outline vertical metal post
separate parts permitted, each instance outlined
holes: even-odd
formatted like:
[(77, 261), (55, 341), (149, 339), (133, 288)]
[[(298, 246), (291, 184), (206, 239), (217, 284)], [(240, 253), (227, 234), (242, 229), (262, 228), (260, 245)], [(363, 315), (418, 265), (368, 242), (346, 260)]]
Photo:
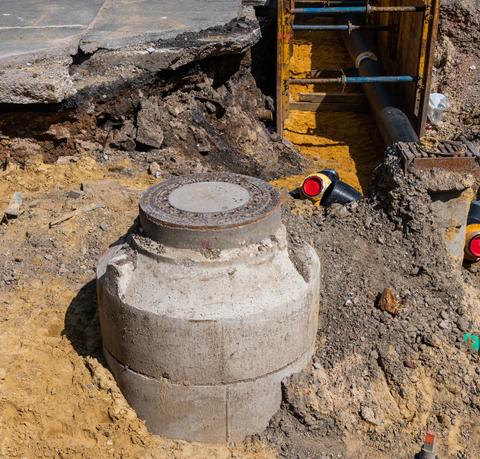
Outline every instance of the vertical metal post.
[(293, 52), (292, 17), (290, 12), (292, 8), (294, 0), (278, 0), (277, 23), (277, 69), (276, 102), (277, 111), (276, 116), (276, 122), (277, 132), (283, 139), (284, 122), (288, 114), (289, 90), (290, 58)]

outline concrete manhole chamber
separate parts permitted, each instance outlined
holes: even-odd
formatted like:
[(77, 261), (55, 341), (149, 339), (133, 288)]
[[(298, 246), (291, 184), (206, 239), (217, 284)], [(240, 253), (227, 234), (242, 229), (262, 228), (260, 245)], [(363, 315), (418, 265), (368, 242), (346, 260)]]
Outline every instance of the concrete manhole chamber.
[(297, 258), (303, 266), (298, 272), (288, 254), (285, 228), (281, 222), (279, 195), (273, 187), (259, 179), (233, 174), (199, 174), (164, 181), (149, 188), (140, 197), (140, 226), (101, 258), (98, 265), (97, 274), (101, 326), (105, 356), (123, 394), (152, 433), (172, 438), (208, 442), (241, 441), (247, 436), (262, 431), (281, 404), (281, 379), (305, 368), (312, 355), (316, 335), (320, 279), (320, 262), (314, 250), (308, 245), (302, 246)]

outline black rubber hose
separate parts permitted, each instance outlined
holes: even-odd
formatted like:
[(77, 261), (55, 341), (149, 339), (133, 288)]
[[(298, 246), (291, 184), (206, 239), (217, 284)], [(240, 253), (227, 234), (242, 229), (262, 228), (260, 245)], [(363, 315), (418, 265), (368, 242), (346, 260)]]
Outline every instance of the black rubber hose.
[[(384, 141), (387, 147), (400, 141), (405, 142), (418, 142), (419, 139), (405, 113), (400, 109), (398, 101), (391, 87), (388, 83), (363, 83), (363, 89)], [(349, 33), (345, 31), (342, 36), (349, 54), (357, 66), (360, 77), (371, 77), (384, 75), (385, 73), (379, 63), (374, 59), (374, 55), (370, 48), (366, 43), (361, 31), (353, 31)], [(339, 18), (339, 24), (348, 24), (349, 20), (355, 22), (355, 18), (347, 15)]]

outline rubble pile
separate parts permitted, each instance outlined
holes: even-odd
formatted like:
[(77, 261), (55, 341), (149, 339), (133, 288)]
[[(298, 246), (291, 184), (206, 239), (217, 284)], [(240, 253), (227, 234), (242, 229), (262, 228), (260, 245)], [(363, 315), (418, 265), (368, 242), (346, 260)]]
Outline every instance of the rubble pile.
[[(251, 64), (250, 52), (240, 62), (236, 56), (224, 58), (221, 63), (213, 58), (204, 61), (146, 88), (126, 90), (118, 94), (105, 95), (77, 110), (64, 111), (59, 113), (19, 112), (0, 115), (0, 139), (3, 155), (0, 159), (0, 166), (5, 168), (9, 162), (30, 166), (35, 156), (41, 154), (46, 162), (54, 162), (63, 156), (75, 158), (85, 154), (91, 155), (104, 166), (128, 158), (147, 169), (152, 162), (162, 177), (210, 170), (235, 172), (258, 176), (268, 179), (301, 172), (300, 152), (290, 142), (267, 130), (265, 123), (259, 120), (259, 113), (273, 109), (273, 100), (259, 90), (249, 68)], [(230, 62), (234, 70), (225, 70)]]
[(479, 282), (466, 271), (454, 266), (437, 231), (429, 193), (440, 185), (449, 186), (458, 182), (458, 188), (472, 186), (473, 178), (438, 171), (404, 174), (394, 147), (387, 152), (384, 163), (377, 168), (368, 199), (343, 206), (336, 204), (325, 210), (305, 201), (300, 204), (292, 199), (284, 209), (292, 249), (308, 241), (316, 247), (322, 261), (323, 282), (316, 353), (310, 368), (284, 382), (284, 405), (261, 438), (277, 446), (280, 457), (312, 456), (353, 458), (370, 457), (414, 457), (428, 430), (434, 430), (441, 439), (439, 457), (474, 458), (480, 446), (474, 436), (480, 417), (480, 369), (478, 357), (464, 340), (464, 334), (479, 331), (477, 292), (469, 286)]

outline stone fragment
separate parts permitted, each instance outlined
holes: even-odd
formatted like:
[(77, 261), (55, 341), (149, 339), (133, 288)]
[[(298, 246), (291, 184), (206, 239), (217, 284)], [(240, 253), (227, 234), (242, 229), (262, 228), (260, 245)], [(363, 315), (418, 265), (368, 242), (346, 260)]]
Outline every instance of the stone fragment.
[(104, 220), (102, 223), (101, 221), (100, 227), (102, 230), (106, 230), (108, 226), (106, 222)]
[(292, 149), (294, 147), (293, 143), (289, 140), (285, 138), (283, 138), (282, 140), (283, 146), (284, 144), (287, 148)]
[(448, 322), (449, 321), (443, 320), (438, 324), (439, 327), (443, 329), (447, 329), (449, 325)]
[(155, 104), (151, 104), (148, 108), (144, 108), (137, 113), (137, 135), (136, 140), (141, 143), (154, 148), (159, 148), (162, 146), (164, 138), (164, 133), (160, 126), (161, 121), (159, 111), (159, 107)]
[(469, 324), (467, 319), (463, 317), (462, 317), (458, 320), (457, 325), (458, 329), (459, 329), (464, 332), (468, 331), (469, 327)]
[(367, 406), (362, 406), (360, 412), (361, 417), (366, 421), (374, 425), (378, 426), (379, 422), (372, 408)]
[(52, 124), (46, 132), (46, 134), (52, 135), (55, 139), (60, 140), (64, 140), (70, 138), (71, 135), (69, 130), (65, 125), (61, 124)]
[(385, 288), (379, 301), (379, 305), (382, 311), (386, 311), (394, 315), (398, 314), (402, 311), (403, 305), (398, 302), (394, 297), (391, 291)]
[(73, 199), (77, 199), (83, 196), (86, 194), (79, 191), (74, 190), (70, 190), (67, 194), (67, 197)]
[(22, 201), (22, 193), (20, 192), (15, 192), (12, 197), (5, 211), (5, 214), (7, 218), (14, 218), (18, 217), (19, 211)]
[(441, 340), (435, 335), (431, 333), (428, 333), (423, 337), (424, 343), (432, 347), (439, 348), (441, 345)]
[(405, 359), (404, 364), (407, 367), (411, 369), (416, 369), (417, 367), (416, 365), (412, 363), (409, 359)]
[(152, 162), (149, 166), (149, 173), (153, 175), (155, 175), (156, 172), (160, 170), (160, 166), (156, 162)]
[(64, 165), (69, 164), (69, 163), (78, 161), (79, 158), (75, 156), (62, 156), (57, 159), (57, 164), (62, 165)]

